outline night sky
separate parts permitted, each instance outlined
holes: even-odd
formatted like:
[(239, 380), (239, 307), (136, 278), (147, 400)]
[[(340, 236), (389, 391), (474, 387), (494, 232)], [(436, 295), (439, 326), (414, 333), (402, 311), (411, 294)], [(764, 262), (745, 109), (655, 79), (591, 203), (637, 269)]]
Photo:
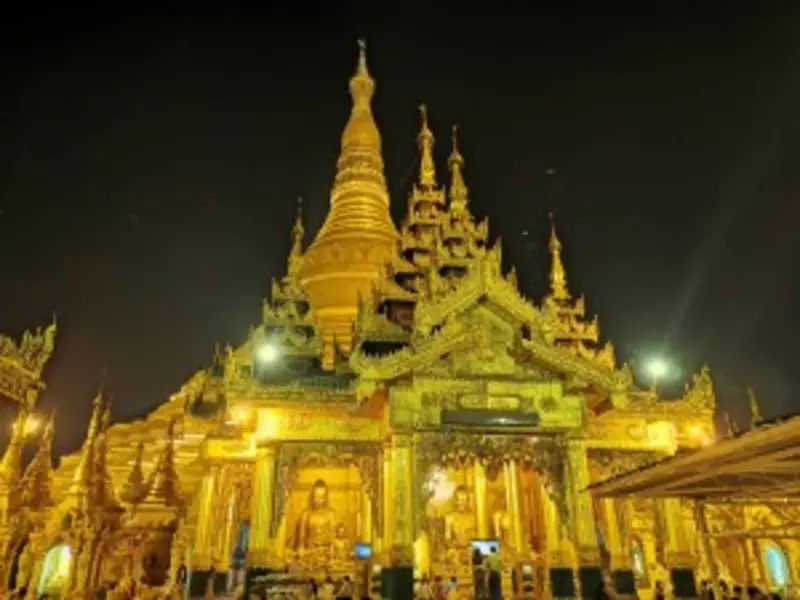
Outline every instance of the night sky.
[(354, 8), (303, 19), (308, 5), (260, 14), (226, 7), (207, 13), (5, 15), (0, 34), (4, 51), (0, 77), (0, 330), (16, 335), (59, 315), (58, 348), (45, 376), (50, 386), (40, 405), (59, 409), (58, 447), (73, 449), (83, 436), (90, 401), (107, 367), (106, 387), (115, 397), (114, 419), (140, 418), (173, 393), (191, 373), (209, 362), (216, 342), (242, 343), (251, 324), (256, 323), (271, 278), (283, 272), (296, 196), (304, 197), (309, 241), (326, 214), (340, 136), (349, 112), (347, 81), (355, 66), (358, 35), (367, 37), (370, 69), (378, 84), (373, 108), (382, 134), (394, 217), (402, 216), (416, 161), (417, 105), (427, 102), (442, 173), (452, 124), (459, 123), (474, 213), (489, 216), (493, 234), (502, 236), (506, 261), (517, 266), (524, 293), (539, 299), (546, 288), (548, 211), (556, 214), (572, 291), (586, 294), (590, 311), (600, 315), (601, 332), (626, 360), (664, 352), (689, 373), (706, 360), (714, 372), (722, 402), (744, 422), (746, 384), (754, 386), (768, 417), (796, 410), (800, 327), (800, 20), (786, 9), (699, 14), (681, 10), (647, 15), (530, 12), (470, 18), (463, 2), (459, 12), (419, 8), (415, 14), (361, 14)]

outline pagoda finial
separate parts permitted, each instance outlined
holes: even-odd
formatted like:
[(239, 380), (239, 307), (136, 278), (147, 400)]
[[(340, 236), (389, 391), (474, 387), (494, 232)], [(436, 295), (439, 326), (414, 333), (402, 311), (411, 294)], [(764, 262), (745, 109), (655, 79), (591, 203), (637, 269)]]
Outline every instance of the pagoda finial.
[(419, 181), (420, 185), (427, 188), (432, 188), (436, 186), (436, 181), (435, 164), (433, 156), (433, 150), (435, 142), (435, 138), (428, 124), (427, 108), (425, 104), (421, 104), (419, 107), (421, 118), (421, 126), (418, 141), (420, 153), (420, 158)]
[(50, 417), (40, 440), (37, 451), (27, 468), (23, 480), (23, 502), (26, 506), (35, 510), (49, 506), (53, 503), (52, 490), (52, 452), (54, 436), (55, 418), (55, 411)]
[[(370, 103), (374, 93), (375, 87), (375, 81), (371, 76), (368, 69), (366, 55), (366, 41), (362, 39), (358, 39), (359, 55), (355, 74), (351, 77), (349, 84), (353, 105), (353, 110), (354, 114), (358, 110), (369, 112), (371, 117), (371, 110)], [(376, 133), (377, 129), (372, 123)]]
[(297, 211), (291, 234), (291, 247), (289, 255), (287, 273), (291, 277), (295, 277), (298, 273), (303, 254), (303, 243), (305, 231), (303, 223), (303, 216), (302, 207), (303, 201), (302, 197), (298, 197), (297, 202)]
[(468, 202), (468, 189), (465, 183), (463, 172), (465, 161), (459, 150), (458, 143), (458, 129), (457, 125), (453, 125), (452, 132), (452, 149), (448, 161), (451, 177), (449, 192), (450, 205), (451, 209), (457, 212), (466, 210)]
[(120, 496), (122, 501), (129, 504), (138, 504), (147, 494), (147, 486), (143, 471), (144, 442), (140, 441), (138, 445), (133, 465), (129, 474), (125, 485)]
[(167, 442), (152, 474), (148, 486), (148, 490), (144, 502), (174, 506), (178, 505), (180, 500), (178, 480), (174, 457), (174, 438), (175, 420), (173, 419), (169, 422), (166, 434)]
[(751, 387), (747, 387), (747, 391), (751, 415), (751, 427), (755, 427), (763, 422), (763, 417), (761, 412), (760, 403)]
[(551, 254), (550, 283), (550, 297), (555, 300), (569, 300), (570, 296), (567, 285), (567, 281), (566, 274), (561, 255), (562, 245), (557, 235), (554, 216), (550, 212), (550, 230), (549, 249)]
[(105, 399), (101, 388), (97, 393), (92, 404), (92, 412), (89, 423), (86, 437), (83, 444), (78, 465), (74, 473), (71, 490), (72, 493), (78, 495), (84, 495), (88, 493), (94, 468), (94, 452), (97, 439), (100, 434), (105, 411)]

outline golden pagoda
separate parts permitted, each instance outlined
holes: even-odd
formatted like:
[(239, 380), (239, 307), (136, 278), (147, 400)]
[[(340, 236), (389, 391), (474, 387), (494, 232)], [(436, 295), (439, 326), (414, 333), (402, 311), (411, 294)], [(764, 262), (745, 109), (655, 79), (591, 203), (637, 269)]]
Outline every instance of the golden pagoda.
[[(143, 420), (110, 425), (110, 400), (98, 393), (83, 448), (50, 469), (51, 426), (43, 435), (38, 455), (23, 477), (19, 457), (25, 441), (15, 433), (2, 461), (0, 593), (26, 586), (29, 599), (43, 592), (84, 599), (106, 580), (137, 587), (140, 595), (182, 588), (196, 596), (245, 584), (251, 589), (280, 582), (284, 589), (312, 578), (351, 576), (363, 594), (370, 594), (369, 572), (410, 566), (417, 575), (455, 577), (468, 595), (472, 584), (470, 558), (474, 548), (496, 547), (501, 555), (505, 594), (522, 581), (539, 598), (588, 596), (607, 577), (622, 595), (652, 596), (656, 582), (703, 572), (690, 503), (677, 498), (661, 500), (594, 499), (587, 488), (616, 474), (713, 442), (716, 401), (710, 371), (704, 367), (693, 377), (680, 398), (666, 399), (636, 385), (630, 366), (616, 362), (611, 344), (600, 345), (597, 320), (586, 318), (585, 300), (569, 292), (561, 242), (551, 221), (550, 291), (539, 301), (522, 296), (515, 272), (503, 273), (500, 239), (490, 239), (488, 222), (472, 215), (464, 161), (454, 127), (446, 184), (437, 177), (430, 110), (421, 107), (419, 172), (408, 197), (408, 210), (398, 229), (391, 221), (379, 132), (369, 104), (375, 88), (362, 43), (356, 73), (349, 83), (354, 106), (343, 136), (329, 214), (311, 246), (303, 252), (304, 228), (300, 211), (294, 224), (286, 274), (274, 281), (261, 318), (241, 346), (218, 348), (182, 388)], [(756, 582), (771, 569), (760, 549), (733, 541), (716, 547), (722, 573), (740, 582)], [(714, 516), (717, 528), (743, 516), (730, 509)], [(23, 406), (14, 432), (22, 432), (28, 408)], [(26, 492), (19, 497), (10, 492), (22, 476)], [(764, 514), (764, 507), (753, 507), (748, 520)]]

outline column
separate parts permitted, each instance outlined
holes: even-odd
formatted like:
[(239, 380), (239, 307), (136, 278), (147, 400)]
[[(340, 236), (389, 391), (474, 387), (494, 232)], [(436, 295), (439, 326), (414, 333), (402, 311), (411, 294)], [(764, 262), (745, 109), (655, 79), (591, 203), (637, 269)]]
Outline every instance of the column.
[(519, 474), (518, 465), (514, 459), (508, 460), (508, 469), (511, 492), (511, 504), (508, 509), (512, 527), (512, 538), (515, 548), (518, 552), (522, 552), (525, 548), (525, 538), (523, 533), (523, 529), (521, 515), (521, 507), (519, 487)]
[[(665, 498), (657, 501), (665, 531), (664, 548), (664, 554), (666, 565), (670, 572), (674, 598), (692, 597), (696, 595), (696, 589), (694, 571), (695, 559), (692, 554), (683, 517), (680, 498)], [(697, 528), (701, 548), (703, 543), (702, 538), (703, 534), (698, 523)], [(696, 511), (695, 516), (699, 516)]]
[(415, 540), (413, 502), (413, 433), (398, 433), (393, 436), (392, 445), (392, 490), (395, 501), (395, 519), (394, 542), (393, 546), (396, 561), (407, 564), (411, 564), (413, 553), (413, 545)]
[(214, 498), (214, 491), (217, 477), (220, 469), (219, 465), (211, 465), (207, 474), (203, 477), (197, 497), (198, 507), (192, 563), (192, 571), (206, 571), (210, 570), (212, 558), (212, 534)]
[(572, 439), (567, 441), (567, 451), (571, 484), (572, 523), (574, 530), (574, 538), (578, 568), (576, 586), (586, 596), (590, 595), (602, 580), (602, 573), (599, 550), (597, 544), (597, 527), (594, 514), (592, 494), (588, 491), (590, 479), (586, 446), (584, 440), (578, 439)]
[(215, 491), (218, 477), (221, 469), (219, 465), (209, 465), (209, 472), (203, 477), (197, 497), (198, 508), (194, 543), (189, 580), (189, 596), (200, 596), (204, 595), (211, 575), (212, 555), (214, 545), (214, 519)]
[(367, 543), (372, 543), (373, 537), (373, 506), (372, 499), (366, 490), (362, 490), (360, 524), (360, 541)]
[(393, 488), (393, 473), (392, 458), (393, 452), (391, 443), (385, 443), (383, 451), (382, 478), (383, 482), (382, 490), (383, 494), (382, 501), (383, 512), (382, 551), (388, 556), (393, 548), (394, 542), (395, 506)]
[(273, 502), (275, 490), (276, 464), (276, 452), (274, 446), (262, 442), (256, 449), (250, 516), (251, 527), (247, 557), (248, 569), (264, 569), (270, 566), (272, 555), (271, 532), (273, 512)]
[(572, 543), (565, 535), (566, 531), (559, 507), (547, 490), (543, 489), (541, 496), (542, 500), (543, 522), (545, 533), (545, 546), (546, 556), (543, 585), (543, 598), (553, 597), (566, 598), (574, 597), (576, 591), (574, 581), (575, 552)]
[(606, 544), (610, 557), (610, 569), (614, 586), (617, 592), (622, 595), (635, 595), (635, 579), (633, 571), (630, 543), (626, 543), (621, 527), (620, 515), (625, 513), (624, 502), (613, 498), (602, 498), (600, 504), (606, 526), (605, 537)]
[(473, 467), (473, 483), (475, 504), (476, 524), (476, 533), (478, 538), (486, 538), (490, 537), (489, 520), (487, 510), (487, 480), (485, 466), (481, 460), (476, 458)]
[[(699, 539), (700, 546), (705, 564), (707, 565), (709, 578), (714, 594), (716, 598), (721, 598), (719, 586), (719, 575), (716, 561), (713, 552), (707, 522), (705, 511), (705, 505), (697, 500), (694, 504), (694, 516)], [(689, 594), (679, 594), (679, 590), (673, 590), (676, 598), (685, 597)], [(673, 573), (673, 587), (675, 587), (675, 576)], [(668, 529), (673, 529), (668, 524)]]
[(223, 533), (219, 540), (219, 545), (217, 552), (218, 562), (216, 566), (217, 571), (227, 571), (231, 569), (231, 559), (237, 531), (237, 521), (236, 508), (239, 496), (237, 487), (233, 486), (231, 481), (231, 492), (225, 508), (224, 526)]

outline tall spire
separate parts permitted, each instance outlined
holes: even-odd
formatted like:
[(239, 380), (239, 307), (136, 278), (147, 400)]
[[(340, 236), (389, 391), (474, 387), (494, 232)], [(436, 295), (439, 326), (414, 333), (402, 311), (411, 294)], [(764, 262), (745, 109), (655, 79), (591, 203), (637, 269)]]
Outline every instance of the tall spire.
[(86, 437), (83, 444), (78, 464), (74, 473), (70, 493), (74, 495), (84, 496), (88, 493), (92, 483), (92, 477), (94, 469), (94, 456), (96, 440), (100, 434), (105, 407), (105, 399), (101, 389), (96, 395), (93, 401), (93, 406)]
[(178, 477), (175, 466), (174, 453), (174, 433), (175, 421), (171, 419), (167, 431), (167, 442), (154, 470), (148, 485), (148, 491), (144, 502), (162, 504), (169, 506), (176, 506), (180, 500), (178, 485)]
[(452, 149), (448, 159), (448, 163), (451, 174), (451, 179), (449, 191), (450, 207), (456, 213), (461, 212), (466, 210), (468, 203), (468, 189), (465, 182), (463, 172), (465, 161), (459, 150), (458, 143), (458, 130), (457, 125), (454, 125), (452, 131)]
[(550, 297), (555, 300), (569, 300), (571, 297), (568, 290), (566, 274), (561, 255), (562, 245), (557, 235), (554, 216), (551, 212), (550, 217), (550, 230), (549, 249), (551, 254), (550, 281)]
[(357, 313), (358, 295), (370, 296), (377, 281), (384, 276), (385, 264), (395, 256), (398, 234), (389, 211), (390, 201), (384, 171), (381, 137), (372, 112), (371, 102), (375, 91), (375, 82), (367, 67), (366, 44), (360, 40), (357, 68), (349, 83), (352, 106), (348, 121), (343, 131), (336, 173), (330, 196), (330, 207), (324, 223), (305, 253), (298, 273), (327, 345), (337, 337), (344, 349), (349, 351), (352, 341), (352, 326)]
[(133, 465), (130, 472), (126, 483), (120, 495), (122, 501), (129, 504), (138, 504), (147, 494), (147, 486), (143, 471), (143, 464), (144, 444), (141, 440), (138, 445)]
[(427, 108), (425, 104), (421, 104), (419, 108), (421, 117), (421, 127), (418, 139), (420, 154), (419, 181), (420, 185), (427, 188), (434, 188), (436, 184), (435, 162), (433, 156), (433, 150), (435, 142), (434, 136), (428, 125)]
[(39, 443), (37, 451), (33, 459), (27, 467), (23, 480), (23, 501), (25, 505), (35, 510), (49, 506), (53, 503), (52, 490), (52, 452), (54, 436), (55, 414), (54, 412), (48, 421)]
[(287, 275), (290, 277), (296, 277), (301, 264), (303, 252), (303, 243), (305, 232), (303, 221), (303, 214), (302, 209), (303, 199), (298, 196), (297, 203), (297, 212), (291, 234), (291, 247), (288, 262)]

